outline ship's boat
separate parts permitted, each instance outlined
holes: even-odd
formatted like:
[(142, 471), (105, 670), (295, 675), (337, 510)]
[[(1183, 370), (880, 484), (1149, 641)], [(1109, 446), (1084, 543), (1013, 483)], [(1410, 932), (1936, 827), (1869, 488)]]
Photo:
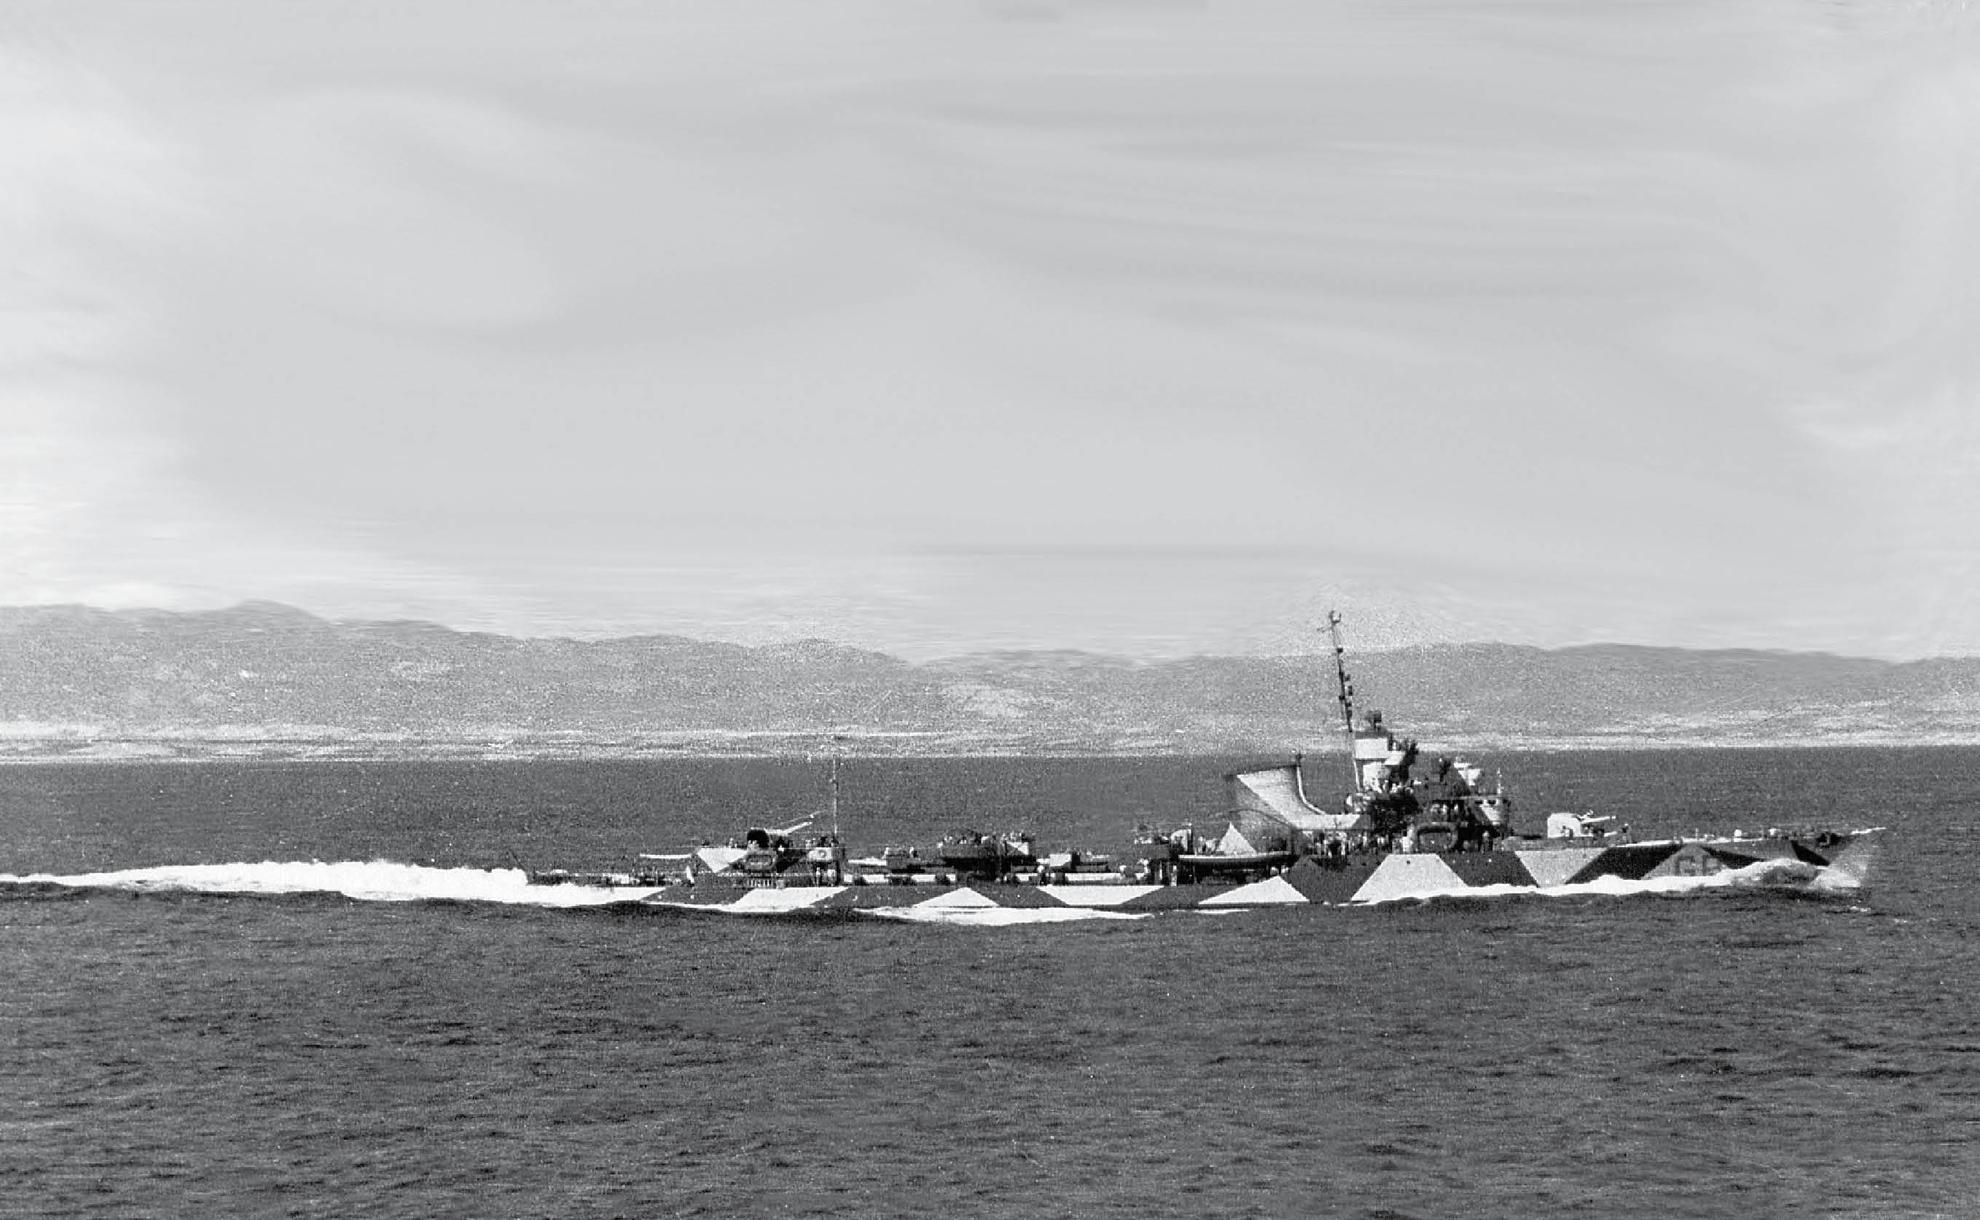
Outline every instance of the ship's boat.
[(1124, 871), (1111, 854), (1097, 853), (1082, 849), (1048, 855), (1041, 862), (1036, 880), (1044, 884), (1069, 885), (1112, 885), (1132, 881), (1134, 874), (1132, 867)]
[(1038, 869), (1039, 861), (1032, 836), (1022, 832), (986, 835), (974, 831), (966, 831), (942, 840), (937, 846), (936, 853), (945, 869), (970, 880), (997, 880)]
[(1339, 634), (1340, 616), (1328, 618), (1351, 783), (1340, 810), (1323, 810), (1307, 798), (1301, 760), (1226, 774), (1225, 807), (1213, 817), (1166, 830), (1143, 827), (1125, 857), (1081, 851), (1040, 855), (1029, 835), (952, 835), (928, 853), (900, 846), (850, 863), (837, 835), (837, 766), (832, 771), (834, 834), (800, 846), (789, 837), (801, 827), (751, 831), (729, 856), (697, 856), (703, 867), (683, 870), (683, 881), (663, 885), (646, 901), (731, 912), (968, 910), (997, 907), (1068, 908), (1136, 913), (1178, 908), (1219, 909), (1296, 904), (1342, 905), (1579, 887), (1618, 892), (1718, 885), (1789, 889), (1818, 894), (1859, 892), (1866, 886), (1880, 846), (1882, 829), (1780, 828), (1635, 841), (1613, 818), (1593, 813), (1552, 812), (1538, 835), (1519, 832), (1513, 798), (1498, 778), (1487, 787), (1482, 768), (1456, 755), (1423, 762), (1417, 742), (1393, 735), (1379, 711), (1357, 716)]

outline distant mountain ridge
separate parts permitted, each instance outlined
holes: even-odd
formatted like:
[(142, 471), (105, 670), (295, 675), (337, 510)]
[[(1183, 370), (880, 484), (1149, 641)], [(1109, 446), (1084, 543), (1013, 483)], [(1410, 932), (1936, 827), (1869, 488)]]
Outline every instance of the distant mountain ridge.
[[(590, 641), (463, 632), (421, 621), (328, 621), (287, 605), (256, 602), (211, 612), (109, 611), (73, 606), (0, 608), (0, 757), (250, 754), (635, 754), (663, 751), (807, 752), (843, 735), (842, 749), (879, 753), (957, 753), (978, 751), (1281, 753), (1334, 750), (1341, 740), (1329, 657), (1202, 657), (1155, 662), (1059, 651), (986, 653), (922, 663), (820, 640), (754, 647), (657, 634)], [(1980, 742), (1980, 658), (1892, 662), (1809, 653), (1595, 645), (1551, 650), (1503, 644), (1454, 644), (1349, 655), (1361, 707), (1385, 709), (1393, 726), (1434, 746), (1467, 747)]]

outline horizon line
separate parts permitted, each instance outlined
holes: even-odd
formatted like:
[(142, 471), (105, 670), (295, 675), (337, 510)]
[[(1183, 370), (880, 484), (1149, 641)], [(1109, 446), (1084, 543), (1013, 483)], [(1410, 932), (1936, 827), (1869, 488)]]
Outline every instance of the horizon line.
[[(1076, 656), (1149, 667), (1198, 660), (1265, 660), (1327, 656), (1330, 649), (1323, 646), (1307, 651), (1256, 653), (1200, 651), (1165, 657), (1141, 657), (1126, 653), (1067, 646), (981, 647), (916, 660), (892, 650), (851, 643), (822, 634), (756, 643), (673, 631), (644, 631), (611, 633), (521, 632), (463, 627), (432, 619), (409, 616), (332, 616), (276, 599), (246, 598), (227, 605), (183, 610), (160, 606), (108, 606), (77, 601), (0, 604), (0, 614), (79, 611), (119, 618), (147, 617), (194, 618), (226, 616), (262, 610), (334, 627), (425, 627), (451, 634), (512, 640), (593, 644), (648, 639), (668, 639), (761, 652), (815, 644), (892, 659), (916, 666), (990, 657)], [(1980, 654), (1943, 653), (1904, 658), (1882, 657), (1820, 649), (1745, 646), (1708, 647), (1615, 640), (1600, 640), (1550, 646), (1491, 639), (1446, 639), (1385, 646), (1349, 647), (1349, 655), (1389, 655), (1427, 649), (1485, 647), (1549, 654), (1610, 650), (1656, 651), (1704, 656), (1745, 656), (1817, 658), (1897, 667), (1939, 661), (1980, 660)]]

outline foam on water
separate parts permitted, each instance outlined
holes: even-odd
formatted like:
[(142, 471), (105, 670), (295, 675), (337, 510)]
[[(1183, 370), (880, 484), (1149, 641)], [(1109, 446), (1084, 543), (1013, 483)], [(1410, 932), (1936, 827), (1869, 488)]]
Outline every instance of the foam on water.
[(1129, 913), (1088, 908), (1037, 908), (973, 907), (921, 904), (916, 906), (876, 909), (864, 912), (877, 917), (902, 921), (980, 927), (999, 927), (1026, 924), (1060, 923), (1091, 920), (1134, 920), (1148, 918), (1147, 913)]
[(178, 865), (71, 875), (0, 875), (0, 883), (56, 885), (75, 888), (269, 895), (338, 894), (363, 901), (410, 901), (451, 900), (556, 907), (583, 907), (635, 901), (657, 892), (649, 888), (602, 887), (578, 885), (530, 885), (525, 871), (512, 869), (437, 868), (376, 859), (372, 861), (272, 861), (198, 865)]
[(1593, 896), (1622, 897), (1641, 895), (1677, 895), (1726, 890), (1810, 889), (1827, 893), (1850, 893), (1859, 887), (1861, 878), (1842, 870), (1814, 866), (1795, 860), (1764, 860), (1744, 867), (1702, 876), (1669, 876), (1635, 879), (1607, 876), (1584, 882), (1540, 887), (1500, 884), (1374, 900), (1356, 905), (1455, 897), (1468, 899), (1525, 896), (1560, 897)]

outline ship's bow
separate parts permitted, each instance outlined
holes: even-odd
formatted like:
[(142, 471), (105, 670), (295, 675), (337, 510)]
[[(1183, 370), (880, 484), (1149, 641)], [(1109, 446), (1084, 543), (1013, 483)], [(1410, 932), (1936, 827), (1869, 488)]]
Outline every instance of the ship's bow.
[(1882, 849), (1883, 827), (1851, 832), (1835, 849), (1813, 882), (1815, 888), (1826, 892), (1852, 893), (1867, 889)]

